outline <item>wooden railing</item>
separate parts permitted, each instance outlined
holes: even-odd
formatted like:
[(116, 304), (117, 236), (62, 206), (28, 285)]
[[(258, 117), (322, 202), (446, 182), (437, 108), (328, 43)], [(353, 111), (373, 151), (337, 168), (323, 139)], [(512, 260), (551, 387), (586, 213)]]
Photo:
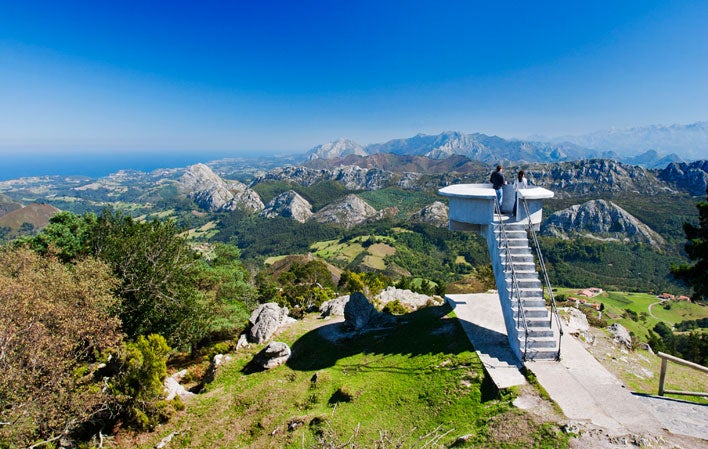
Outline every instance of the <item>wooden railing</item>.
[(704, 397), (708, 397), (708, 392), (696, 392), (684, 391), (668, 390), (664, 388), (666, 371), (667, 371), (667, 362), (670, 361), (680, 365), (686, 366), (704, 373), (708, 373), (708, 368), (703, 366), (662, 352), (658, 352), (657, 355), (662, 359), (661, 364), (660, 379), (658, 395), (663, 397), (665, 394), (684, 395)]

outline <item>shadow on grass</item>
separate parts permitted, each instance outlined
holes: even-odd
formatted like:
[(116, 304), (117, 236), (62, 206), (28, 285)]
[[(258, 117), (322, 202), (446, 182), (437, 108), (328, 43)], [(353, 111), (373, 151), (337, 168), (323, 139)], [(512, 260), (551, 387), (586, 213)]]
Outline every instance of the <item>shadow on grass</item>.
[[(452, 309), (448, 304), (426, 308), (404, 315), (396, 316), (392, 325), (385, 328), (372, 329), (356, 333), (348, 331), (342, 322), (325, 325), (311, 331), (299, 338), (292, 346), (292, 355), (286, 365), (293, 369), (307, 371), (333, 367), (339, 360), (358, 354), (372, 355), (371, 362), (355, 365), (358, 370), (383, 370), (400, 371), (394, 366), (388, 366), (383, 368), (376, 363), (377, 356), (396, 355), (416, 356), (426, 354), (458, 354), (465, 351), (473, 351), (472, 346), (455, 319), (444, 318)], [(354, 366), (340, 365), (343, 370)]]
[[(445, 369), (441, 364), (441, 358), (422, 358), (419, 364), (402, 363), (399, 359), (391, 357), (403, 355), (411, 358), (424, 355), (453, 355), (475, 351), (462, 327), (463, 321), (448, 316), (452, 309), (449, 303), (439, 306), (427, 307), (414, 312), (396, 317), (393, 325), (386, 328), (371, 330), (361, 333), (348, 332), (343, 322), (329, 324), (310, 331), (294, 342), (291, 347), (292, 355), (286, 364), (293, 370), (312, 371), (333, 367), (344, 372), (383, 372), (413, 374), (423, 371)], [(499, 392), (485, 371), (481, 387), (483, 401), (499, 398)], [(478, 358), (470, 356), (469, 363), (483, 372), (483, 367)], [(356, 363), (343, 363), (342, 360), (360, 354), (365, 355), (364, 359), (358, 358)]]

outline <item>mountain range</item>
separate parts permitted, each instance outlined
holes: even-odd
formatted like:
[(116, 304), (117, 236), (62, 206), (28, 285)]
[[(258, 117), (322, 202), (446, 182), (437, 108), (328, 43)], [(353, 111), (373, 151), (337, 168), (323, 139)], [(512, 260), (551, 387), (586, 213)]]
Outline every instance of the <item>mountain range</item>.
[(340, 139), (314, 147), (305, 154), (310, 162), (319, 159), (337, 159), (352, 155), (362, 156), (386, 153), (402, 156), (424, 156), (431, 159), (445, 159), (453, 155), (461, 155), (487, 164), (532, 163), (558, 162), (596, 158), (611, 159), (651, 168), (663, 167), (672, 162), (704, 158), (708, 155), (708, 122), (699, 122), (689, 125), (658, 125), (620, 130), (601, 131), (581, 136), (566, 136), (558, 138), (509, 139), (478, 133), (467, 134), (459, 131), (446, 131), (436, 135), (418, 134), (412, 137), (395, 139), (382, 143), (375, 143), (364, 146), (348, 139)]

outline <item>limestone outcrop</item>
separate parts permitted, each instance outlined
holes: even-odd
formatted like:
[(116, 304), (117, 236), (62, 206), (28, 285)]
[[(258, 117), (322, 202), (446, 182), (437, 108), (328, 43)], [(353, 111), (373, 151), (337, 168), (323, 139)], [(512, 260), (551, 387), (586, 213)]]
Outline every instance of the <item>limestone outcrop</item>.
[(312, 206), (307, 200), (293, 190), (282, 193), (271, 200), (260, 213), (259, 216), (267, 218), (279, 217), (291, 218), (301, 223), (305, 222), (313, 215)]

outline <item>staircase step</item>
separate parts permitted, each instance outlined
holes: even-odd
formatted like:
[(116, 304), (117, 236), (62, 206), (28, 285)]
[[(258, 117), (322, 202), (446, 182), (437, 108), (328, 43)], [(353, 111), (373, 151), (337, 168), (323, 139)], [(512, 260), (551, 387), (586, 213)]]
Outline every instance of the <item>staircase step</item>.
[[(525, 277), (522, 277), (517, 274), (516, 280), (519, 288), (535, 288), (540, 289), (541, 285), (540, 281), (537, 276), (533, 277), (529, 276)], [(512, 286), (513, 281), (511, 277), (507, 277), (505, 278), (507, 286)]]
[[(543, 299), (542, 290), (538, 287), (521, 287), (517, 290), (519, 290), (519, 295), (522, 299), (529, 298), (538, 298)], [(510, 294), (511, 298), (511, 286), (507, 286), (507, 290)]]
[[(527, 325), (530, 318), (542, 318), (548, 321), (549, 317), (549, 311), (544, 307), (524, 307), (524, 315), (527, 319)], [(518, 318), (518, 309), (512, 304), (512, 310), (514, 319)]]
[[(529, 325), (528, 329), (529, 333), (529, 337), (554, 337), (554, 330), (548, 327), (542, 328), (544, 327), (530, 327)], [(523, 332), (523, 329), (520, 329), (520, 332)]]
[(551, 360), (557, 360), (558, 356), (558, 352), (557, 348), (541, 348), (537, 349), (529, 350), (526, 353), (526, 361), (530, 361)]
[[(532, 349), (549, 348), (557, 348), (557, 339), (553, 337), (533, 337), (529, 336), (526, 347), (527, 351)], [(519, 337), (520, 347), (523, 348), (524, 344), (523, 329), (519, 329)]]

